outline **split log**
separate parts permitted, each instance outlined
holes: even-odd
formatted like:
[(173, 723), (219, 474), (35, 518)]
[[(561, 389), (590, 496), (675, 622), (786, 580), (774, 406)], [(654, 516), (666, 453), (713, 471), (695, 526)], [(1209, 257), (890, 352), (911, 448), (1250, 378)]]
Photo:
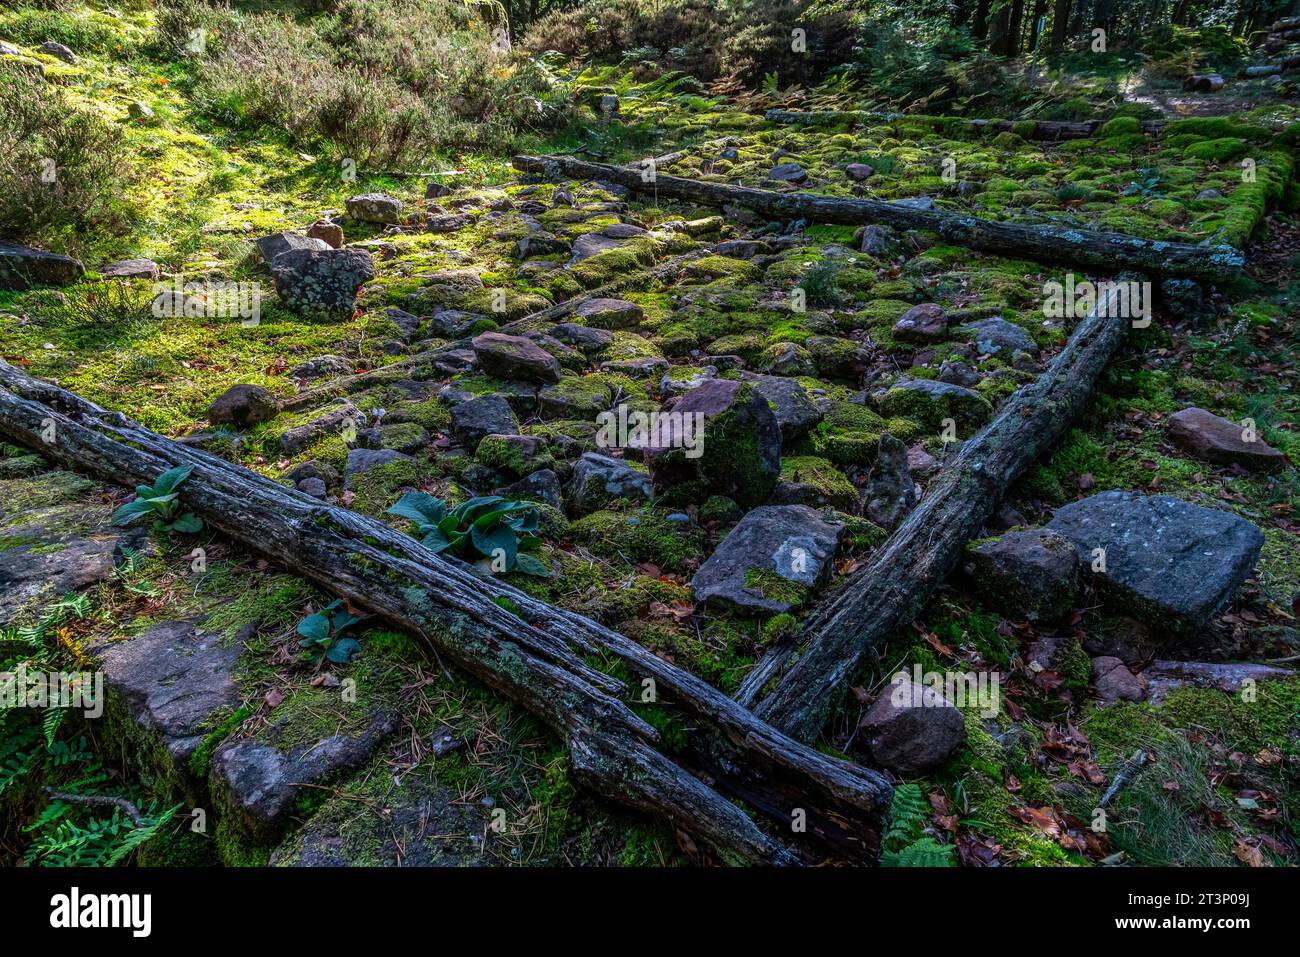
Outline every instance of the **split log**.
[[(1101, 373), (1124, 339), (1129, 319), (1111, 316), (1122, 292), (1114, 288), (1100, 296), (1097, 306), (1080, 322), (1064, 348), (1037, 380), (1009, 397), (991, 423), (963, 445), (954, 459), (930, 485), (919, 505), (862, 568), (804, 623), (797, 661), (789, 648), (777, 653), (779, 664), (768, 660), (755, 667), (767, 683), (783, 670), (773, 689), (754, 707), (757, 714), (797, 739), (812, 740), (821, 732), (844, 684), (870, 653), (914, 617), (958, 564), (968, 541), (973, 540), (1005, 491), (1062, 434), (1087, 405)], [(752, 685), (743, 690), (752, 698), (758, 690)]]
[[(689, 263), (707, 254), (697, 250), (670, 259), (647, 270), (622, 276), (598, 288), (573, 297), (564, 302), (527, 315), (503, 325), (496, 331), (514, 335), (529, 331), (543, 331), (571, 314), (583, 303), (590, 300), (610, 297), (645, 283), (672, 279)], [(441, 355), (456, 349), (470, 348), (470, 339), (466, 338), (398, 360), (373, 370), (340, 378), (317, 388), (308, 390), (283, 401), (282, 408), (287, 411), (309, 408), (331, 399), (354, 394), (382, 383), (410, 377), (418, 368), (434, 361)]]
[[(727, 860), (785, 866), (828, 859), (873, 860), (878, 850), (880, 819), (893, 791), (881, 774), (819, 753), (766, 725), (724, 694), (598, 623), (539, 601), (456, 560), (433, 554), (416, 540), (370, 518), (322, 502), (203, 451), (168, 440), (117, 414), (0, 361), (0, 434), (63, 464), (117, 483), (146, 483), (168, 468), (188, 464), (194, 469), (179, 491), (182, 502), (214, 528), (281, 563), (325, 588), (420, 636), (445, 657), (538, 716), (566, 743), (577, 780), (630, 807), (663, 816)], [(588, 664), (584, 657), (602, 657), (652, 686), (660, 705), (679, 717), (688, 729), (688, 751), (667, 755), (657, 732), (628, 705), (634, 697), (623, 683)], [(790, 824), (806, 818), (806, 830), (795, 833)]]
[[(1091, 138), (1103, 124), (1104, 120), (1062, 121), (1036, 120), (1017, 121), (1004, 119), (971, 119), (957, 121), (970, 133), (1007, 132), (1029, 133), (1026, 138), (1045, 141), (1056, 141)], [(763, 117), (768, 121), (790, 125), (837, 125), (843, 123), (895, 123), (921, 117), (898, 113), (859, 111), (791, 111), (774, 109), (766, 112)], [(1164, 121), (1150, 120), (1141, 122), (1141, 130), (1148, 135), (1157, 136), (1163, 132)]]
[(1220, 281), (1239, 275), (1244, 259), (1240, 252), (1229, 246), (1203, 246), (1143, 239), (1122, 234), (1066, 227), (995, 222), (946, 211), (922, 209), (878, 200), (837, 197), (801, 192), (787, 193), (657, 174), (645, 180), (641, 171), (561, 157), (543, 156), (516, 156), (512, 162), (516, 169), (555, 178), (609, 181), (643, 192), (703, 205), (747, 207), (771, 218), (848, 225), (884, 224), (902, 229), (919, 229), (939, 234), (947, 242), (988, 253), (1049, 262), (1061, 262), (1107, 271), (1139, 270), (1163, 276), (1182, 276)]

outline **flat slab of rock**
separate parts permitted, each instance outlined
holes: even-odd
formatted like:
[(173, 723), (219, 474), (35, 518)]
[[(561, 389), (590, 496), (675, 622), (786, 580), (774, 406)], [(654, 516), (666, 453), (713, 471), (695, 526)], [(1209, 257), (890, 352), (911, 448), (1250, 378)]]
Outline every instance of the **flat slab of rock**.
[(796, 607), (807, 593), (823, 584), (829, 576), (844, 526), (827, 520), (822, 513), (803, 505), (761, 506), (747, 513), (693, 576), (691, 586), (697, 600), (748, 612), (781, 613)]
[(263, 259), (269, 266), (275, 258), (282, 253), (300, 249), (319, 250), (333, 248), (322, 239), (294, 232), (280, 232), (259, 238), (255, 243)]
[(589, 233), (579, 236), (573, 243), (571, 249), (575, 263), (610, 250), (620, 248), (626, 241), (607, 236), (602, 233)]
[(541, 383), (554, 383), (560, 380), (560, 365), (557, 359), (528, 338), (495, 332), (488, 332), (475, 337), (472, 341), (473, 348), (478, 357), (480, 366), (485, 373), (504, 379)]
[(965, 571), (971, 578), (982, 601), (1006, 615), (1030, 621), (1052, 621), (1060, 618), (1072, 607), (1077, 593), (1078, 557), (1073, 543), (1062, 535), (1049, 529), (1032, 529), (1007, 533), (997, 540), (983, 543), (968, 552)]
[(190, 758), (209, 730), (209, 719), (225, 709), (235, 709), (243, 700), (233, 678), (242, 650), (242, 643), (221, 641), (217, 635), (204, 632), (189, 620), (158, 623), (131, 640), (107, 643), (98, 655), (108, 692), (121, 695), (138, 725), (160, 735), (172, 759), (179, 765)]
[(85, 273), (84, 265), (80, 261), (69, 256), (49, 252), (15, 244), (0, 242), (0, 288), (19, 290), (25, 290), (39, 284), (58, 286), (72, 283), (81, 279)]
[(148, 259), (140, 258), (123, 260), (111, 263), (101, 267), (99, 271), (102, 277), (132, 279), (140, 278), (152, 280), (156, 280), (160, 273), (160, 268), (156, 262)]
[(1035, 355), (1039, 349), (1030, 335), (1020, 326), (1000, 318), (990, 318), (960, 325), (957, 329), (974, 342), (981, 353), (1003, 353), (1009, 356), (1017, 351), (1025, 351)]
[(457, 404), (451, 408), (451, 429), (455, 438), (470, 451), (474, 450), (483, 437), (490, 434), (518, 434), (519, 422), (507, 399), (502, 396), (493, 394), (477, 397)]
[(1171, 497), (1113, 490), (1059, 508), (1046, 527), (1069, 538), (1087, 575), (1095, 560), (1094, 549), (1104, 548), (1105, 570), (1091, 574), (1099, 590), (1127, 614), (1158, 627), (1176, 631), (1195, 630), (1208, 621), (1252, 571), (1265, 540), (1257, 526), (1230, 513), (1193, 505)]
[(1167, 438), (1171, 443), (1189, 454), (1205, 461), (1223, 465), (1234, 464), (1261, 471), (1273, 471), (1286, 466), (1285, 455), (1265, 443), (1262, 438), (1238, 424), (1200, 408), (1190, 407), (1170, 416), (1167, 423)]
[(598, 298), (585, 301), (576, 308), (575, 314), (584, 319), (587, 325), (604, 329), (621, 329), (633, 327), (643, 319), (644, 311), (642, 307), (634, 303), (623, 300), (610, 298)]
[(1215, 688), (1228, 694), (1239, 694), (1245, 689), (1263, 681), (1295, 678), (1295, 671), (1262, 664), (1243, 662), (1221, 663), (1156, 660), (1142, 672), (1149, 683), (1149, 700), (1158, 705), (1171, 690), (1187, 685)]
[(349, 451), (346, 462), (344, 474), (344, 489), (349, 488), (353, 477), (384, 465), (397, 461), (414, 462), (411, 456), (393, 449), (378, 449), (354, 448)]

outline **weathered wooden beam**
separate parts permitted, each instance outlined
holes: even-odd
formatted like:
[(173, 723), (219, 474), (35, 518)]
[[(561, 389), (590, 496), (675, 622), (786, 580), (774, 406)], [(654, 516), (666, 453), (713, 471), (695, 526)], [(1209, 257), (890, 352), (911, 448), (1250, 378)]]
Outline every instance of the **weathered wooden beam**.
[[(975, 538), (1007, 488), (1063, 433), (1088, 404), (1100, 375), (1123, 341), (1131, 319), (1118, 316), (1119, 289), (1103, 293), (1096, 308), (1080, 322), (1064, 348), (1037, 380), (1009, 397), (989, 425), (963, 444), (954, 459), (930, 484), (919, 505), (847, 583), (805, 621), (797, 646), (779, 650), (755, 667), (756, 679), (742, 688), (743, 700), (758, 698), (755, 712), (796, 739), (813, 740), (820, 734), (849, 677), (877, 647), (913, 619), (958, 564), (967, 543)], [(774, 686), (762, 697), (760, 683)]]
[[(892, 788), (879, 773), (822, 754), (766, 725), (724, 694), (594, 621), (550, 606), (459, 561), (433, 554), (416, 540), (366, 516), (322, 502), (203, 451), (164, 438), (117, 414), (0, 361), (0, 435), (32, 448), (51, 459), (117, 483), (146, 483), (170, 467), (189, 464), (194, 469), (179, 491), (183, 503), (219, 531), (429, 642), (441, 655), (535, 714), (566, 742), (576, 777), (591, 788), (628, 806), (663, 816), (729, 861), (785, 865), (832, 859), (872, 861), (878, 849), (880, 815), (889, 803)], [(657, 701), (689, 726), (691, 745), (687, 753), (667, 753), (656, 731), (629, 706), (642, 695), (586, 662), (590, 656), (606, 657), (640, 680), (651, 679)], [(808, 824), (804, 833), (791, 829), (801, 809)]]

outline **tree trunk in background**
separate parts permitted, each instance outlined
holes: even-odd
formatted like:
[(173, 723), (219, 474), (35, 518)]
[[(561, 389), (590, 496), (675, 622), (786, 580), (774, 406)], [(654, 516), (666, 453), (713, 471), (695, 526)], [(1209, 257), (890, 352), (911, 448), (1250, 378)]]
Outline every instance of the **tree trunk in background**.
[(972, 27), (972, 34), (977, 39), (982, 40), (987, 38), (990, 0), (977, 0), (977, 4)]
[(1058, 53), (1063, 49), (1066, 40), (1070, 33), (1069, 28), (1070, 18), (1073, 11), (1073, 0), (1055, 0), (1052, 18), (1052, 24), (1049, 45), (1049, 52)]
[(994, 11), (990, 22), (988, 46), (989, 51), (996, 55), (1006, 55), (1007, 50), (1010, 13), (1010, 7), (1009, 2), (1005, 2)]
[(1020, 53), (1023, 48), (1022, 40), (1023, 32), (1023, 13), (1024, 7), (1023, 0), (1012, 0), (1008, 23), (1007, 38), (1005, 52), (1007, 56), (1014, 56)]

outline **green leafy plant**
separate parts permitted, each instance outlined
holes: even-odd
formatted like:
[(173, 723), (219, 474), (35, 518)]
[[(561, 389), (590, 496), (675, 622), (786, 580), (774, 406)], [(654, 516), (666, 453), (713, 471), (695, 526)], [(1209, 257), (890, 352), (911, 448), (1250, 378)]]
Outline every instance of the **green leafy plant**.
[(952, 847), (940, 844), (925, 832), (931, 809), (927, 798), (918, 785), (909, 783), (896, 786), (891, 805), (889, 826), (882, 840), (881, 867), (953, 867)]
[(357, 616), (342, 607), (342, 601), (337, 599), (319, 611), (304, 618), (298, 624), (296, 630), (301, 637), (300, 646), (307, 650), (319, 661), (326, 659), (337, 664), (346, 664), (360, 653), (360, 646), (356, 639), (344, 633), (371, 616)]
[(113, 513), (111, 524), (121, 526), (129, 525), (141, 517), (150, 516), (154, 518), (153, 526), (155, 530), (189, 533), (199, 532), (203, 526), (202, 520), (191, 512), (181, 512), (177, 489), (188, 477), (192, 471), (193, 466), (178, 466), (161, 474), (152, 486), (141, 485), (136, 488), (137, 498), (121, 506)]
[(539, 577), (549, 577), (552, 571), (543, 560), (529, 553), (540, 546), (538, 509), (533, 505), (496, 496), (484, 496), (472, 498), (450, 510), (442, 500), (421, 492), (409, 492), (401, 497), (387, 512), (410, 520), (425, 546), (436, 552), (446, 552), (469, 560), (480, 554), (480, 561), (493, 571), (519, 571)]
[(1158, 171), (1154, 168), (1143, 168), (1138, 170), (1139, 179), (1132, 182), (1122, 191), (1122, 195), (1129, 196), (1139, 195), (1146, 197), (1160, 196), (1158, 189), (1160, 181)]

